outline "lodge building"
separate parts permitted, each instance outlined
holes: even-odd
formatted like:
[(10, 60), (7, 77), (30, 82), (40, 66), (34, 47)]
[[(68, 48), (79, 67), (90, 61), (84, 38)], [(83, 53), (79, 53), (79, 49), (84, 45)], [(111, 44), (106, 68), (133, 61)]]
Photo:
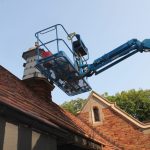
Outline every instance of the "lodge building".
[(23, 57), (26, 61), (24, 65), (24, 69), (23, 80), (21, 80), (15, 76), (2, 66), (0, 66), (0, 150), (150, 150), (150, 123), (142, 123), (123, 111), (114, 104), (108, 101), (95, 92), (91, 92), (87, 102), (79, 114), (75, 116), (66, 111), (56, 104), (51, 97), (51, 93), (54, 88), (53, 82), (49, 81), (34, 67), (35, 65), (36, 54), (34, 48), (28, 51), (23, 53)]

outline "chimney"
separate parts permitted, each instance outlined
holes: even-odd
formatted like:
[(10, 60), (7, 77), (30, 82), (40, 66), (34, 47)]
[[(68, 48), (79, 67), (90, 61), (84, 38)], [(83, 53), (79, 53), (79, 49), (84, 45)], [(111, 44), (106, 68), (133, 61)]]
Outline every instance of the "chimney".
[[(51, 92), (54, 88), (54, 87), (53, 83), (46, 78), (45, 77), (37, 68), (36, 70), (35, 64), (36, 66), (36, 61), (38, 58), (37, 52), (36, 51), (36, 47), (32, 47), (34, 48), (30, 48), (28, 51), (24, 52), (22, 56), (26, 62), (23, 65), (24, 68), (23, 81), (28, 87), (40, 97), (45, 100), (48, 101), (52, 101)], [(44, 50), (43, 49), (39, 49), (39, 51), (41, 54)]]

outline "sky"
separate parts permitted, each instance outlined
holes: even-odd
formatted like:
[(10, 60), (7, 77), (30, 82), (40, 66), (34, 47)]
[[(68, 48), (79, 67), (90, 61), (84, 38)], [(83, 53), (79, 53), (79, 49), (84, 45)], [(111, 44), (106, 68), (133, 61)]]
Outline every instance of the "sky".
[[(26, 51), (29, 48), (33, 46), (36, 39), (34, 34), (38, 31), (58, 23), (62, 24), (66, 28), (69, 33), (74, 32), (79, 33), (88, 49), (90, 54), (90, 59), (87, 63), (91, 63), (96, 59), (133, 38), (136, 38), (142, 41), (147, 38), (150, 38), (150, 21), (149, 17), (150, 11), (150, 0), (88, 0), (48, 0), (12, 0), (14, 1), (6, 0), (0, 0), (0, 65), (4, 66), (7, 69), (19, 78), (22, 79), (24, 67), (21, 65), (25, 62), (22, 58), (22, 53)], [(96, 76), (89, 77), (88, 81), (94, 91), (100, 94), (107, 92), (111, 95), (124, 90), (137, 89), (150, 89), (150, 66), (149, 68), (150, 60), (150, 53), (138, 53), (104, 72)], [(71, 97), (62, 92), (59, 88), (55, 87), (52, 93), (53, 101), (59, 104), (72, 99), (81, 98), (87, 98), (90, 92)]]

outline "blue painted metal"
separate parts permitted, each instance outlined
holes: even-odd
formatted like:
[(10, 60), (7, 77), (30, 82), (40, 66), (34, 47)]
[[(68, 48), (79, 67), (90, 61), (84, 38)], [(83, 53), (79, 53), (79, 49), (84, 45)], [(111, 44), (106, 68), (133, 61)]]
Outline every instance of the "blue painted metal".
[[(54, 82), (54, 84), (58, 86), (61, 89), (67, 94), (70, 96), (76, 95), (81, 93), (86, 92), (91, 90), (91, 88), (87, 82), (85, 78), (81, 78), (80, 75), (83, 71), (82, 65), (83, 66), (85, 65), (87, 60), (85, 57), (86, 56), (81, 56), (75, 51), (74, 51), (73, 47), (70, 48), (66, 41), (63, 39), (59, 38), (59, 36), (58, 27), (62, 27), (60, 28), (65, 31), (67, 37), (69, 37), (69, 35), (65, 28), (62, 25), (58, 24), (56, 25), (55, 25), (40, 31), (35, 34), (35, 35), (37, 39), (37, 43), (39, 43), (39, 45), (37, 48), (37, 54), (40, 55), (39, 51), (39, 47), (45, 47), (43, 48), (49, 51), (48, 44), (55, 43), (56, 45), (56, 53), (51, 56), (44, 58), (43, 58), (40, 56), (38, 56), (38, 58), (36, 66), (39, 71), (43, 74), (45, 75), (45, 77)], [(48, 33), (52, 31), (56, 31), (55, 36), (57, 36), (53, 39), (48, 40), (50, 41), (43, 42), (40, 38), (41, 35)], [(60, 51), (60, 42), (62, 42), (65, 46), (71, 53), (73, 56), (74, 60), (73, 64), (71, 61), (67, 56), (64, 51)], [(71, 47), (73, 44), (74, 40), (73, 38), (68, 42), (71, 42)]]
[[(35, 34), (38, 43), (40, 43), (38, 47), (37, 48), (37, 54), (40, 55), (39, 51), (39, 47), (43, 46), (45, 49), (49, 51), (47, 45), (56, 42), (57, 52), (51, 56), (44, 58), (40, 56), (38, 56), (37, 64), (36, 66), (48, 79), (52, 81), (61, 89), (67, 94), (70, 96), (76, 95), (85, 92), (90, 91), (91, 89), (85, 78), (92, 76), (94, 74), (96, 75), (104, 71), (117, 64), (138, 52), (145, 52), (150, 51), (150, 39), (147, 39), (142, 42), (138, 41), (137, 39), (133, 39), (113, 50), (104, 55), (97, 59), (91, 64), (87, 64), (87, 60), (89, 59), (88, 49), (86, 47), (78, 34), (68, 34), (67, 30), (60, 24), (56, 24), (58, 25), (55, 25), (40, 31)], [(55, 30), (56, 32), (56, 37), (55, 38), (48, 41), (44, 42), (40, 39), (40, 35), (42, 34), (46, 34)], [(65, 53), (64, 51), (60, 51), (59, 43), (61, 42), (64, 43), (64, 44), (68, 50), (72, 53), (74, 60), (73, 64), (71, 61)], [(59, 37), (58, 31), (58, 27), (61, 27), (69, 38), (71, 43), (71, 49), (70, 47), (64, 39), (60, 38)]]
[(60, 88), (67, 94), (70, 96), (76, 95), (81, 93), (86, 92), (91, 90), (91, 88), (88, 84), (84, 78), (80, 79), (79, 78), (80, 74), (79, 73), (71, 62), (71, 61), (63, 51), (59, 51), (59, 52), (49, 57), (42, 59), (40, 59), (37, 65), (36, 64), (37, 69), (45, 75), (45, 77), (46, 77), (51, 80)]
[(106, 70), (129, 57), (137, 53), (138, 52), (143, 52), (150, 51), (150, 39), (145, 40), (142, 42), (141, 42), (136, 39), (133, 39), (115, 49), (102, 56), (94, 61), (93, 64), (88, 65), (87, 70), (87, 72), (82, 75), (82, 77), (86, 76), (90, 76), (94, 74), (96, 75)]

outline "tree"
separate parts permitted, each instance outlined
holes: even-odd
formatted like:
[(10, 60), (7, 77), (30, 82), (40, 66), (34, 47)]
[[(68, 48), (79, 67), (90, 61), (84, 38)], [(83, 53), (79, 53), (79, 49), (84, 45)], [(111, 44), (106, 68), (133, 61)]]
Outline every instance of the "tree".
[(85, 103), (86, 101), (86, 99), (83, 99), (79, 98), (75, 100), (70, 100), (69, 102), (65, 101), (61, 106), (61, 107), (75, 115), (78, 113), (76, 112), (79, 112)]
[(112, 102), (116, 102), (117, 105), (122, 109), (137, 119), (141, 121), (149, 121), (150, 119), (150, 90), (141, 90), (143, 89), (137, 90), (137, 91), (133, 89), (134, 90), (124, 91), (123, 91), (120, 93), (115, 94), (115, 96), (109, 96), (108, 94), (104, 94), (105, 98), (106, 98)]
[[(123, 91), (114, 95), (115, 96), (110, 96), (106, 91), (102, 96), (104, 97), (110, 101), (112, 102), (116, 102), (117, 105), (122, 109), (140, 121), (150, 121), (150, 90), (145, 90), (139, 89), (141, 90), (135, 90), (134, 89), (127, 91)], [(68, 102), (64, 102), (61, 106), (65, 109), (72, 113), (76, 115), (77, 112), (81, 110), (86, 101), (87, 100), (79, 98), (76, 100), (72, 100)]]

